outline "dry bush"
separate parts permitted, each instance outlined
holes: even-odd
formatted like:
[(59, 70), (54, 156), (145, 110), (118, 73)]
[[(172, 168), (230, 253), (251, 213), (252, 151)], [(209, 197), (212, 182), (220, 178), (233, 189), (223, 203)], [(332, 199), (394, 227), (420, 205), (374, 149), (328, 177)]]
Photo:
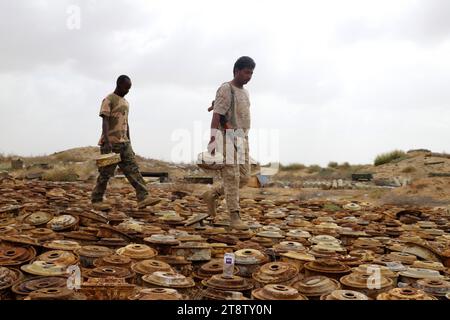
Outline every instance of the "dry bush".
[(332, 161), (328, 163), (328, 167), (331, 168), (336, 168), (340, 165), (336, 162)]
[(407, 156), (405, 152), (400, 150), (395, 150), (390, 152), (381, 154), (377, 156), (374, 162), (374, 165), (377, 166), (393, 162), (394, 160), (398, 160), (399, 161), (406, 158)]
[(318, 177), (323, 178), (337, 178), (336, 171), (334, 169), (330, 168), (321, 168), (319, 172), (317, 174)]
[(285, 165), (280, 164), (279, 169), (280, 167), (280, 171), (297, 171), (305, 169), (306, 167), (305, 165), (298, 163), (291, 163), (293, 164)]
[(320, 171), (322, 168), (318, 165), (310, 165), (308, 168), (307, 172), (310, 173), (320, 172)]
[(338, 166), (340, 169), (350, 169), (352, 167), (349, 162), (345, 162), (341, 164)]
[(78, 180), (79, 176), (76, 171), (74, 167), (58, 167), (60, 168), (55, 168), (47, 171), (43, 174), (42, 179), (46, 181), (65, 181), (67, 182), (74, 181)]

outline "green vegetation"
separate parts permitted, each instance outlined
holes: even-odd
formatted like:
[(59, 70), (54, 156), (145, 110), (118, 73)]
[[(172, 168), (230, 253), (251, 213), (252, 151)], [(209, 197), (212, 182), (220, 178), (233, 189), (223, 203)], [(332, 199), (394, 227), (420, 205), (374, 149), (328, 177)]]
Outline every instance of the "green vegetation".
[(293, 164), (285, 165), (280, 164), (280, 170), (283, 171), (297, 171), (305, 169), (306, 167), (305, 165), (298, 163), (291, 163)]
[(390, 163), (396, 160), (399, 161), (405, 159), (406, 159), (407, 156), (405, 152), (400, 150), (395, 150), (390, 152), (381, 154), (377, 156), (374, 162), (374, 165), (377, 166), (384, 164)]

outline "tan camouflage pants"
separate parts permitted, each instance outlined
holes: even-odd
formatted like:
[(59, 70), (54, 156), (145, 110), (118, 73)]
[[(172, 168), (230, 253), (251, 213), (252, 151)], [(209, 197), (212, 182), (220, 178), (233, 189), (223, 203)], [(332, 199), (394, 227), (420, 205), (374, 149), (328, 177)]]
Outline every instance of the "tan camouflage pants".
[[(242, 152), (238, 152), (232, 147), (230, 151), (230, 144), (228, 144), (228, 155), (232, 150), (234, 153), (233, 164), (227, 163), (221, 171), (222, 183), (214, 187), (212, 191), (219, 197), (225, 194), (225, 197), (227, 208), (230, 213), (240, 210), (239, 199), (239, 189), (248, 184), (250, 173), (249, 150), (248, 136), (246, 132), (244, 137), (237, 143), (235, 139), (235, 145), (239, 146), (238, 149)], [(227, 152), (227, 148), (225, 145), (225, 138), (224, 141), (223, 153), (226, 157)]]
[[(138, 201), (145, 199), (148, 194), (145, 182), (140, 172), (135, 160), (135, 154), (129, 142), (112, 145), (112, 152), (121, 154), (121, 162), (118, 164), (127, 179), (136, 191)], [(117, 164), (99, 168), (99, 174), (96, 185), (92, 193), (91, 202), (99, 202), (103, 200), (103, 196), (106, 190), (109, 179), (114, 176), (114, 174)], [(101, 154), (107, 153), (101, 147)]]

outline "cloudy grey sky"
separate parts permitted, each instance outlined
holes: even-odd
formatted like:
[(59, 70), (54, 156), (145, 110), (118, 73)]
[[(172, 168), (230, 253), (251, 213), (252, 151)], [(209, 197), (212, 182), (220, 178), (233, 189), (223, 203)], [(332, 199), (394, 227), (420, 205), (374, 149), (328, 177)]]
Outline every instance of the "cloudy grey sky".
[(98, 113), (101, 100), (114, 89), (114, 81), (119, 74), (129, 74), (134, 84), (127, 98), (131, 106), (129, 119), (132, 141), (136, 153), (149, 157), (172, 161), (191, 160), (206, 146), (211, 114), (206, 111), (220, 83), (231, 80), (233, 63), (239, 56), (250, 55), (257, 63), (253, 80), (248, 84), (252, 105), (251, 149), (253, 157), (263, 162), (280, 159), (282, 163), (296, 162), (325, 165), (330, 161), (358, 163), (371, 163), (377, 154), (394, 149), (428, 148), (437, 152), (450, 151), (450, 0), (316, 0), (302, 1), (226, 0), (163, 0), (1, 0), (0, 5), (0, 152), (8, 154), (37, 155), (51, 153), (73, 147), (95, 145), (100, 135), (101, 123)]

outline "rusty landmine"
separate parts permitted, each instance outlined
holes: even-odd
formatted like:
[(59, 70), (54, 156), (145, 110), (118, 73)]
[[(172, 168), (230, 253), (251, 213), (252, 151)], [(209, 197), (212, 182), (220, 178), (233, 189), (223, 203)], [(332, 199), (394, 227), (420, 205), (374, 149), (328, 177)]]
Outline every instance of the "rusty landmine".
[(221, 274), (217, 274), (206, 280), (202, 280), (202, 284), (207, 287), (217, 290), (232, 291), (247, 291), (253, 289), (253, 284), (245, 278), (238, 276), (234, 275), (231, 277), (225, 277)]
[(29, 235), (25, 234), (21, 234), (17, 233), (18, 234), (4, 235), (0, 235), (0, 239), (4, 242), (9, 243), (13, 245), (26, 246), (40, 246), (39, 241)]
[(305, 276), (323, 275), (334, 279), (339, 280), (341, 276), (343, 276), (351, 272), (351, 268), (340, 262), (336, 260), (330, 259), (319, 259), (314, 261), (306, 263), (304, 266), (305, 270)]
[(260, 269), (252, 274), (252, 278), (256, 281), (263, 286), (269, 284), (286, 284), (291, 281), (295, 279), (299, 274), (299, 269), (295, 265), (285, 262), (272, 262), (264, 265), (260, 267)]
[(36, 259), (41, 261), (54, 263), (55, 264), (66, 266), (77, 265), (79, 261), (79, 257), (73, 253), (69, 251), (59, 250), (52, 250), (54, 251), (49, 251), (38, 256)]
[(96, 245), (107, 247), (113, 249), (118, 249), (118, 248), (126, 246), (128, 243), (127, 241), (121, 238), (103, 238), (96, 242)]
[(413, 285), (417, 280), (423, 279), (444, 280), (445, 276), (441, 275), (439, 271), (427, 269), (415, 268), (409, 267), (405, 270), (400, 272), (399, 275), (399, 281), (402, 282)]
[(252, 298), (259, 300), (308, 300), (308, 298), (298, 292), (298, 290), (292, 287), (276, 284), (268, 284), (262, 288), (256, 289), (252, 291)]
[(38, 227), (39, 226), (44, 226), (53, 219), (53, 214), (46, 212), (34, 212), (36, 213), (31, 213), (27, 215), (23, 218), (23, 222), (30, 225)]
[(77, 217), (70, 215), (62, 215), (54, 217), (46, 224), (48, 228), (53, 230), (54, 231), (66, 231), (74, 230), (78, 229), (79, 217)]
[(7, 299), (11, 298), (10, 297), (10, 288), (17, 283), (22, 280), (23, 276), (23, 275), (20, 271), (16, 269), (12, 269), (4, 267), (0, 267), (0, 300)]
[(185, 276), (189, 276), (191, 275), (193, 270), (192, 263), (191, 261), (186, 260), (186, 258), (181, 256), (176, 256), (170, 255), (168, 256), (156, 256), (154, 259), (161, 261), (162, 261), (168, 264), (177, 272)]
[(14, 235), (18, 233), (18, 232), (14, 227), (10, 226), (0, 226), (0, 235)]
[(81, 249), (81, 245), (76, 241), (66, 240), (50, 240), (52, 241), (47, 241), (43, 246), (48, 249), (55, 250), (61, 250), (74, 251), (80, 249)]
[(150, 275), (157, 271), (168, 272), (174, 272), (174, 271), (170, 265), (164, 262), (156, 260), (143, 260), (133, 264), (131, 268), (137, 275), (137, 283), (138, 285), (142, 285), (142, 281), (141, 280), (142, 276), (146, 275)]
[(440, 262), (426, 261), (422, 261), (416, 260), (412, 265), (412, 267), (415, 268), (429, 269), (438, 271), (443, 272), (446, 270), (445, 266)]
[(59, 239), (63, 239), (65, 237), (62, 235), (57, 233), (50, 229), (46, 228), (37, 228), (29, 231), (28, 233), (31, 237), (36, 239), (41, 243), (47, 241)]
[(329, 248), (317, 247), (312, 247), (310, 251), (309, 249), (309, 253), (315, 257), (317, 259), (329, 259), (336, 260), (339, 258), (340, 254), (333, 249)]
[[(213, 276), (214, 275), (223, 273), (223, 259), (214, 259), (210, 261), (206, 263), (205, 263), (195, 272), (193, 274), (194, 279), (201, 281), (202, 280), (206, 280)], [(233, 274), (236, 275), (239, 273), (239, 268), (235, 266), (234, 269)]]
[(209, 240), (220, 243), (224, 243), (230, 245), (236, 245), (239, 241), (239, 239), (235, 236), (230, 235), (226, 234), (219, 234), (215, 235), (208, 236)]
[(126, 268), (130, 268), (132, 263), (132, 262), (131, 258), (124, 256), (123, 256), (116, 254), (112, 254), (102, 257), (98, 258), (94, 260), (93, 265), (96, 267), (108, 266), (112, 266)]
[(173, 235), (153, 234), (152, 236), (144, 238), (143, 241), (148, 245), (153, 248), (161, 255), (167, 255), (171, 253), (173, 247), (180, 245), (180, 241), (176, 239)]
[(319, 299), (322, 295), (330, 293), (335, 290), (339, 290), (341, 287), (340, 283), (334, 279), (331, 279), (324, 276), (314, 276), (312, 277), (308, 277), (293, 283), (292, 286), (296, 289), (302, 294), (306, 296), (310, 299)]
[[(16, 216), (21, 212), (19, 211), (25, 207), (21, 205), (20, 205), (8, 205), (0, 208), (0, 218), (8, 218), (12, 216)], [(10, 191), (13, 192), (13, 190)]]
[(147, 289), (142, 289), (137, 293), (129, 298), (131, 300), (186, 300), (187, 298), (181, 294), (175, 289), (163, 288), (145, 288)]
[(50, 287), (36, 290), (29, 293), (28, 297), (25, 298), (25, 300), (85, 300), (88, 298), (82, 294), (66, 288), (54, 287)]
[(235, 230), (234, 229), (228, 234), (235, 237), (239, 239), (239, 241), (244, 241), (249, 240), (254, 236), (253, 232), (249, 231)]
[(85, 243), (93, 243), (99, 240), (97, 236), (85, 231), (71, 231), (69, 232), (64, 232), (61, 234), (65, 237), (64, 238), (69, 240), (73, 240)]
[(305, 252), (306, 248), (301, 243), (293, 241), (283, 241), (273, 246), (273, 250), (277, 255), (291, 251), (292, 252)]
[(181, 274), (173, 272), (158, 271), (151, 274), (143, 275), (142, 279), (144, 284), (149, 287), (162, 287), (180, 289), (185, 289), (194, 287), (195, 283), (193, 279), (185, 276)]
[(80, 219), (80, 224), (87, 226), (91, 225), (92, 224), (105, 224), (109, 221), (105, 217), (97, 213), (93, 212), (82, 212), (78, 213), (71, 213), (74, 215), (78, 215)]
[(322, 295), (319, 300), (348, 300), (346, 301), (353, 300), (370, 300), (370, 298), (362, 293), (357, 291), (349, 290), (335, 290), (331, 292), (332, 293)]
[(211, 249), (211, 258), (221, 258), (223, 257), (225, 253), (230, 253), (234, 252), (234, 247), (232, 246), (230, 246), (224, 243), (208, 243), (208, 244)]
[(166, 245), (170, 246), (175, 245), (179, 245), (180, 241), (173, 236), (172, 235), (154, 234), (149, 237), (144, 238), (144, 241), (150, 245)]
[(235, 252), (236, 260), (236, 264), (241, 265), (246, 265), (261, 264), (267, 261), (268, 259), (261, 251), (254, 249), (242, 249)]
[(28, 262), (35, 258), (36, 254), (36, 250), (32, 247), (20, 247), (7, 246), (3, 247), (0, 247), (0, 266), (18, 266)]
[(388, 278), (392, 280), (394, 285), (397, 285), (398, 273), (393, 271), (389, 268), (387, 266), (375, 264), (362, 264), (352, 269), (354, 270), (352, 271), (357, 273), (364, 274), (371, 274), (378, 273), (382, 276)]
[(119, 224), (124, 221), (128, 219), (128, 216), (123, 212), (106, 212), (104, 215), (107, 220), (108, 220), (110, 224), (114, 225)]
[(110, 278), (108, 277), (123, 279), (130, 283), (134, 283), (134, 279), (136, 275), (135, 272), (125, 268), (113, 266), (100, 266), (102, 267), (97, 267), (91, 270), (85, 269), (83, 276), (87, 278)]
[(245, 277), (251, 277), (252, 273), (258, 270), (260, 266), (269, 261), (269, 258), (259, 250), (251, 249), (242, 249), (235, 252), (235, 264), (239, 267), (239, 271), (238, 275)]
[(443, 298), (446, 294), (450, 292), (450, 282), (448, 281), (443, 280), (425, 279), (421, 279), (423, 280), (418, 280), (414, 285), (414, 287), (419, 289), (423, 291), (428, 294), (438, 297)]
[(312, 255), (307, 253), (301, 252), (297, 252), (289, 251), (285, 253), (282, 253), (280, 256), (282, 262), (286, 262), (290, 263), (294, 265), (300, 270), (304, 269), (304, 264), (308, 262), (314, 261), (317, 259)]
[(34, 261), (33, 263), (24, 265), (21, 266), (21, 270), (25, 272), (26, 273), (37, 276), (62, 276), (67, 274), (67, 266), (55, 264), (56, 263), (41, 261)]
[(261, 246), (265, 248), (270, 248), (277, 244), (278, 242), (271, 238), (265, 237), (254, 236), (253, 238), (252, 236), (252, 241), (257, 243)]
[(142, 244), (130, 244), (122, 248), (117, 249), (116, 252), (117, 254), (129, 257), (133, 260), (142, 260), (151, 259), (156, 256), (157, 256), (158, 252), (150, 247), (146, 245)]
[(402, 252), (393, 252), (384, 256), (394, 261), (397, 261), (404, 264), (410, 265), (414, 263), (417, 259), (418, 258), (414, 255), (408, 253)]
[(97, 237), (102, 238), (119, 238), (123, 239), (127, 241), (131, 241), (132, 238), (126, 233), (123, 232), (114, 227), (109, 225), (104, 224), (102, 225), (97, 226), (99, 230), (97, 234)]
[(348, 254), (349, 255), (342, 255), (337, 257), (336, 260), (341, 263), (351, 268), (360, 266), (364, 262), (359, 257)]
[(171, 248), (171, 254), (179, 256), (184, 256), (187, 260), (192, 261), (207, 261), (211, 260), (211, 254), (212, 252), (211, 247), (208, 243), (200, 242), (188, 241), (190, 242), (183, 242), (178, 245)]
[(16, 224), (17, 222), (18, 221), (14, 218), (4, 218), (0, 219), (0, 226), (3, 227), (8, 226), (12, 226)]
[(377, 300), (437, 300), (437, 298), (433, 297), (434, 296), (428, 294), (421, 290), (410, 287), (405, 287), (407, 288), (394, 288), (387, 292), (379, 294), (377, 297)]
[(12, 291), (16, 294), (20, 296), (25, 296), (32, 292), (40, 289), (49, 288), (67, 288), (67, 277), (57, 277), (53, 276), (51, 277), (37, 277), (21, 281), (12, 287)]
[(340, 281), (344, 289), (356, 291), (363, 293), (371, 298), (375, 299), (377, 296), (379, 294), (393, 288), (393, 280), (389, 278), (383, 276), (377, 277), (377, 283), (376, 288), (372, 288), (374, 287), (371, 282), (373, 278), (373, 274), (366, 274), (355, 272), (353, 272), (348, 275), (341, 277)]
[(135, 289), (135, 285), (127, 283), (125, 279), (109, 277), (107, 278), (90, 278), (82, 284), (81, 288), (81, 292), (90, 300), (128, 300), (130, 296), (134, 293)]
[(93, 264), (96, 259), (99, 258), (107, 256), (113, 253), (114, 252), (110, 249), (106, 247), (100, 246), (84, 246), (79, 249), (75, 250), (75, 253), (79, 255), (81, 264), (84, 267), (89, 268), (94, 266)]

